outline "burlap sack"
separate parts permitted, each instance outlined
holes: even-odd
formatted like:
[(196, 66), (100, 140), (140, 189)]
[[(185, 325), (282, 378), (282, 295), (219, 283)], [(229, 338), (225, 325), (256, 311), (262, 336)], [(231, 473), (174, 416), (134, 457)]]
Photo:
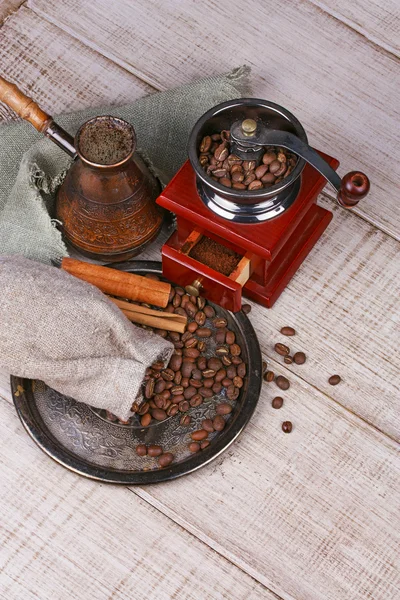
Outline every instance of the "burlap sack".
[(72, 276), (62, 270), (35, 262), (19, 256), (0, 257), (0, 363), (14, 375), (41, 380), (54, 389), (77, 400), (99, 408), (106, 408), (125, 421), (131, 415), (130, 408), (140, 390), (147, 366), (158, 359), (168, 362), (173, 350), (173, 344), (154, 333), (131, 324), (121, 311), (95, 287)]

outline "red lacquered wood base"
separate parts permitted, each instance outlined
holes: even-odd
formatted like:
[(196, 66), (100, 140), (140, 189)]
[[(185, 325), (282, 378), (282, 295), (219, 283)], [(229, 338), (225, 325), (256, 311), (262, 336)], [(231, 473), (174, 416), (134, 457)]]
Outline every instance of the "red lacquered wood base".
[[(210, 300), (234, 312), (240, 310), (242, 294), (267, 307), (272, 306), (330, 222), (332, 213), (316, 205), (317, 196), (326, 184), (326, 180), (308, 164), (303, 171), (299, 194), (292, 206), (281, 215), (263, 223), (251, 224), (233, 223), (215, 214), (204, 205), (197, 192), (195, 174), (188, 161), (163, 191), (157, 200), (158, 204), (177, 214), (177, 229), (162, 248), (163, 274), (169, 279), (184, 287), (199, 279), (202, 286), (201, 293)], [(244, 258), (239, 265), (244, 265), (243, 272), (235, 271), (228, 277), (192, 258), (187, 252), (188, 240), (196, 236), (196, 231), (241, 254)], [(335, 159), (320, 153), (335, 170), (340, 163)]]

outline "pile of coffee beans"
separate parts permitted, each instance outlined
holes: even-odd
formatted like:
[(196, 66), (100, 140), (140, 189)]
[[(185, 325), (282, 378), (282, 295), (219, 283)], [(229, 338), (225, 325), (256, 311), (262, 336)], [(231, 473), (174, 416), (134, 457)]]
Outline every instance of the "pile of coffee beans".
[[(203, 421), (203, 428), (190, 434), (189, 452), (197, 452), (206, 448), (211, 443), (207, 438), (209, 433), (223, 430), (228, 416), (232, 410), (232, 403), (236, 401), (244, 384), (247, 368), (241, 356), (242, 348), (237, 342), (235, 332), (229, 329), (226, 318), (218, 315), (213, 307), (204, 298), (188, 295), (182, 287), (172, 287), (166, 311), (186, 316), (188, 320), (186, 329), (183, 334), (158, 329), (154, 332), (172, 342), (175, 349), (167, 366), (161, 361), (154, 362), (146, 371), (142, 387), (142, 397), (133, 403), (132, 410), (135, 414), (127, 421), (122, 421), (108, 411), (100, 411), (110, 421), (123, 425), (139, 424), (143, 428), (180, 414), (179, 425), (186, 427), (192, 425), (190, 411), (222, 392), (223, 397), (220, 403), (216, 405), (214, 418)], [(174, 459), (173, 454), (164, 451), (161, 446), (139, 444), (136, 449), (138, 456), (157, 457), (159, 468), (168, 466)]]
[(199, 161), (204, 170), (212, 179), (227, 187), (240, 190), (254, 191), (269, 187), (280, 182), (292, 172), (297, 162), (297, 156), (282, 147), (266, 146), (261, 164), (257, 166), (256, 162), (251, 160), (242, 160), (237, 156), (230, 153), (229, 147), (230, 133), (227, 129), (218, 133), (205, 136), (199, 146)]

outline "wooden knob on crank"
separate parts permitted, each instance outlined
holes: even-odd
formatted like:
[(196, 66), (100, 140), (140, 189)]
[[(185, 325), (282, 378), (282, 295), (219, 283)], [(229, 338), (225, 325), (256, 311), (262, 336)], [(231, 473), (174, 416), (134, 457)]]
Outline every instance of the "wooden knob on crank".
[(340, 190), (337, 197), (339, 204), (345, 208), (351, 208), (357, 205), (359, 201), (367, 195), (370, 189), (370, 182), (367, 176), (361, 172), (353, 171), (346, 174), (342, 179), (341, 189)]
[(27, 96), (15, 85), (6, 80), (2, 77), (0, 77), (0, 101), (7, 105), (19, 115), (20, 117), (29, 122), (40, 132), (44, 131), (52, 120), (52, 117), (43, 111), (31, 98)]

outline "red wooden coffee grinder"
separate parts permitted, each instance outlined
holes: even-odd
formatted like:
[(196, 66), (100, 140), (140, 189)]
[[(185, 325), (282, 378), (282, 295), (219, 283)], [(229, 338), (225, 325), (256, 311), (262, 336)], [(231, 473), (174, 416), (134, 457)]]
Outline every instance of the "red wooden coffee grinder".
[[(188, 147), (189, 159), (159, 196), (157, 203), (176, 214), (177, 228), (162, 248), (163, 276), (185, 288), (188, 293), (196, 296), (200, 293), (210, 300), (233, 312), (240, 310), (243, 295), (267, 307), (271, 307), (324, 231), (332, 218), (332, 213), (316, 204), (316, 199), (328, 180), (337, 191), (339, 204), (346, 208), (354, 207), (369, 191), (369, 179), (361, 172), (350, 172), (341, 180), (335, 170), (339, 165), (339, 161), (308, 146), (306, 133), (296, 117), (279, 105), (261, 99), (237, 99), (220, 104), (203, 115), (192, 130)], [(267, 147), (286, 148), (297, 156), (297, 162), (289, 175), (271, 185), (265, 184), (262, 189), (251, 191), (226, 187), (212, 177), (212, 170), (205, 170), (201, 164), (199, 147), (204, 137), (219, 133), (223, 130), (231, 132), (227, 144), (230, 153), (245, 161), (260, 163)], [(231, 273), (225, 275), (219, 271), (225, 249), (236, 255), (237, 261)], [(195, 248), (209, 248), (213, 249), (213, 260), (200, 261)]]

